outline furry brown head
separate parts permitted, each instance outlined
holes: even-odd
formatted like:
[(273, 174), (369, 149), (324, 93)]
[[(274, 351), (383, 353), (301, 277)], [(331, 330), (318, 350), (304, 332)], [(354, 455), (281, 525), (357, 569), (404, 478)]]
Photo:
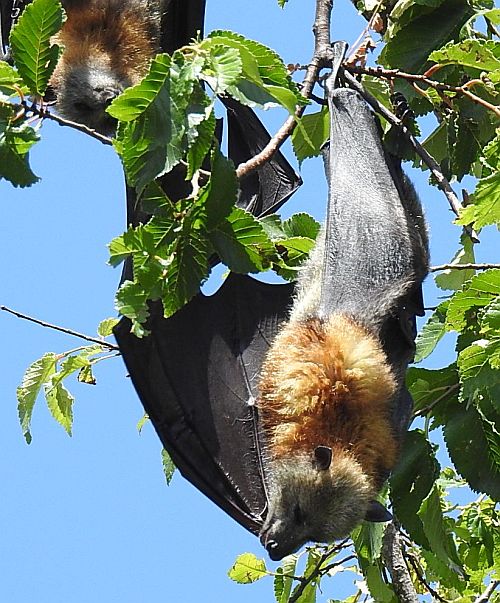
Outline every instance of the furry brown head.
[[(326, 322), (314, 317), (304, 321), (292, 321), (281, 330), (269, 352), (263, 367), (260, 387), (259, 414), (267, 445), (270, 492), (269, 511), (260, 537), (273, 559), (292, 552), (309, 540), (327, 542), (344, 537), (364, 518), (387, 473), (395, 463), (396, 445), (390, 422), (390, 409), (396, 386), (394, 377), (379, 342), (363, 328), (346, 316), (334, 315)], [(324, 449), (331, 449), (330, 462), (325, 460)]]
[(110, 102), (128, 86), (136, 84), (146, 73), (150, 60), (159, 49), (160, 25), (160, 0), (100, 0), (72, 1), (64, 3), (68, 18), (56, 40), (65, 49), (50, 82), (56, 94), (58, 112), (65, 118), (82, 123), (104, 134), (111, 134), (115, 127), (114, 121), (105, 111)]

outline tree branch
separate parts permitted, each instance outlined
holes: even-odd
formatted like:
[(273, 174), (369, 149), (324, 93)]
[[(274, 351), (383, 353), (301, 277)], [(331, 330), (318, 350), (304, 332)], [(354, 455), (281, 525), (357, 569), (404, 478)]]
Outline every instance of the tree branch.
[(448, 91), (468, 97), (474, 103), (479, 104), (492, 111), (498, 116), (500, 116), (500, 107), (492, 104), (471, 92), (468, 88), (470, 81), (460, 86), (454, 86), (430, 79), (424, 75), (418, 75), (406, 73), (396, 69), (391, 69), (387, 70), (380, 67), (353, 66), (348, 65), (345, 67), (350, 73), (370, 75), (375, 77), (389, 79), (400, 78), (410, 82), (415, 82), (424, 83), (437, 90)]
[(446, 264), (429, 267), (429, 272), (434, 272), (448, 270), (477, 270), (498, 269), (500, 268), (500, 264), (492, 263), (465, 263), (461, 264)]
[(403, 556), (402, 548), (397, 529), (393, 521), (387, 525), (383, 540), (382, 553), (382, 557), (391, 577), (394, 590), (398, 599), (402, 603), (418, 603), (418, 597), (413, 584)]
[[(451, 208), (455, 215), (459, 216), (462, 205), (459, 199), (434, 158), (427, 152), (403, 123), (400, 119), (399, 119), (373, 96), (369, 93), (365, 91), (363, 87), (348, 71), (344, 69), (343, 74), (349, 86), (358, 91), (373, 109), (382, 116), (390, 123), (398, 127), (410, 143), (415, 151), (429, 168), (436, 180), (439, 187), (445, 195)], [(477, 238), (472, 229), (465, 227), (470, 237), (477, 242)]]
[(43, 119), (47, 119), (55, 122), (62, 126), (70, 127), (92, 137), (106, 145), (112, 145), (112, 139), (99, 133), (96, 131), (82, 124), (65, 119), (52, 113), (47, 109), (38, 107), (33, 104), (30, 105), (25, 101), (18, 104), (12, 104), (13, 107)]
[(493, 580), (488, 586), (484, 592), (476, 599), (474, 603), (487, 603), (489, 600), (491, 596), (500, 584), (500, 580)]
[[(333, 0), (316, 0), (316, 12), (313, 30), (315, 41), (314, 53), (310, 63), (307, 68), (301, 89), (302, 96), (309, 98), (318, 77), (319, 72), (322, 67), (326, 66), (333, 56), (330, 40), (330, 28)], [(306, 106), (297, 106), (294, 114), (288, 117), (276, 134), (270, 140), (264, 149), (249, 160), (239, 165), (236, 170), (236, 175), (240, 179), (264, 164), (272, 158), (296, 127), (297, 119), (301, 117)]]
[(43, 321), (21, 313), (11, 309), (5, 306), (1, 305), (0, 310), (7, 312), (21, 319), (26, 320), (50, 329), (62, 332), (69, 335), (91, 342), (98, 344), (109, 349), (119, 351), (119, 347), (115, 345), (100, 339), (85, 335), (78, 332)]

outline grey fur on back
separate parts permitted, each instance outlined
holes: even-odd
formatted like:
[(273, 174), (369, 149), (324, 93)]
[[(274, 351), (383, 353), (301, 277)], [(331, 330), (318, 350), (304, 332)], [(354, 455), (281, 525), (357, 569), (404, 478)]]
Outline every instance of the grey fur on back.
[[(428, 240), (422, 209), (414, 189), (399, 167), (383, 150), (374, 116), (358, 93), (349, 89), (337, 89), (333, 91), (332, 139), (325, 151), (325, 167), (330, 184), (328, 218), (318, 237), (317, 244), (301, 271), (298, 281), (296, 299), (291, 316), (295, 321), (313, 315), (326, 317), (333, 312), (341, 312), (351, 316), (371, 330), (377, 330), (384, 319), (411, 290), (414, 285), (419, 287), (428, 269)], [(350, 131), (356, 127), (358, 135), (354, 138)]]

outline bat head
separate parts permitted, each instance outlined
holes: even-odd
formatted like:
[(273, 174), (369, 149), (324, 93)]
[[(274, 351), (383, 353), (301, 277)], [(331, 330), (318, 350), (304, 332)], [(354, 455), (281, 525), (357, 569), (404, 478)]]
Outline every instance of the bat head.
[(325, 446), (318, 446), (311, 455), (302, 454), (294, 458), (282, 459), (273, 464), (271, 475), (269, 510), (259, 538), (273, 560), (278, 560), (294, 552), (307, 542), (330, 542), (346, 537), (359, 522), (365, 518), (374, 521), (388, 521), (390, 516), (383, 506), (373, 500), (374, 492), (372, 481), (363, 471), (359, 463), (346, 453), (332, 455), (332, 450)]
[(56, 96), (56, 108), (64, 118), (81, 123), (104, 134), (112, 134), (116, 126), (115, 120), (106, 112), (106, 108), (126, 87), (138, 83), (145, 74), (150, 60), (158, 50), (160, 17), (159, 11), (154, 2), (139, 2), (135, 0), (93, 0), (85, 2), (72, 0), (65, 3), (67, 19), (56, 40), (64, 49), (50, 82)]

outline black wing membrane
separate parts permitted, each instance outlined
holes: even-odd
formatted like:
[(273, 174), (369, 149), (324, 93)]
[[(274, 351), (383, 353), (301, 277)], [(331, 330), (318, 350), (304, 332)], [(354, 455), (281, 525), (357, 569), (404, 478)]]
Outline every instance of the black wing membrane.
[(9, 60), (8, 43), (11, 28), (12, 28), (14, 18), (16, 18), (20, 11), (28, 2), (25, 1), (17, 2), (15, 7), (14, 0), (0, 0), (0, 60)]
[(115, 334), (133, 383), (150, 418), (164, 446), (185, 478), (249, 531), (258, 534), (266, 511), (266, 496), (254, 403), (262, 363), (270, 343), (287, 314), (292, 292), (292, 285), (269, 285), (245, 276), (231, 274), (216, 294), (207, 297), (201, 293), (170, 319), (163, 319), (161, 304), (153, 304), (148, 327), (152, 334), (140, 340), (130, 333), (130, 322), (123, 319), (115, 329)]
[[(252, 171), (240, 180), (240, 193), (237, 205), (257, 216), (265, 216), (278, 210), (289, 198), (302, 183), (282, 154), (278, 151), (272, 159), (259, 168)], [(247, 161), (262, 151), (270, 140), (269, 134), (252, 110), (233, 99), (226, 97), (222, 99), (227, 111), (228, 137), (228, 153), (233, 162), (238, 165)]]
[(359, 93), (348, 88), (334, 88), (330, 79), (328, 86), (328, 94), (331, 118), (331, 139), (325, 163), (329, 185), (329, 197), (320, 307), (322, 315), (327, 316), (334, 312), (343, 312), (353, 316), (379, 336), (399, 384), (393, 407), (393, 426), (395, 434), (401, 438), (406, 431), (412, 406), (412, 399), (404, 384), (406, 369), (414, 354), (415, 316), (424, 314), (421, 283), (427, 272), (427, 235), (421, 209), (412, 186), (403, 174), (399, 162), (385, 152), (381, 143), (380, 130), (374, 116)]
[[(152, 304), (147, 337), (139, 339), (130, 333), (130, 322), (124, 318), (115, 329), (115, 336), (135, 388), (165, 448), (184, 477), (245, 528), (257, 534), (263, 522), (267, 504), (254, 402), (260, 369), (269, 346), (290, 305), (292, 285), (268, 286), (251, 278), (231, 274), (217, 293), (209, 297), (199, 294), (175, 315), (167, 320), (163, 316), (161, 304)], [(295, 192), (302, 181), (279, 151), (267, 164), (257, 169), (240, 183), (238, 206), (259, 217), (274, 212)], [(270, 140), (269, 134), (252, 110), (231, 99), (222, 99), (227, 110), (229, 156), (236, 165), (246, 161), (262, 150)], [(202, 28), (204, 2), (172, 2), (168, 4), (162, 49), (170, 52), (189, 41)], [(172, 200), (184, 198), (190, 193), (183, 167), (179, 166), (161, 179), (161, 186)], [(135, 225), (148, 219), (137, 204), (134, 190), (127, 189), (127, 222)], [(121, 281), (132, 276), (131, 261), (126, 261)]]
[(205, 12), (205, 0), (165, 0), (164, 5), (164, 13), (161, 28), (162, 33), (161, 46), (163, 51), (171, 54), (177, 49), (188, 44), (195, 38), (203, 33), (204, 18)]

